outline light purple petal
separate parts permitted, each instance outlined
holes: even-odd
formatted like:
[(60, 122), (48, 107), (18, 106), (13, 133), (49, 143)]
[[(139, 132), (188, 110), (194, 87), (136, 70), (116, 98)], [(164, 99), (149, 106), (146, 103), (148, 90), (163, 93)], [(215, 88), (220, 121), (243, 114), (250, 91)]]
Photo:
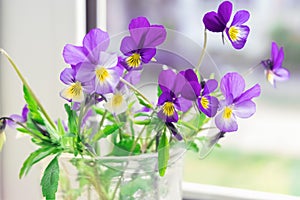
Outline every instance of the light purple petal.
[(114, 67), (116, 67), (118, 63), (118, 58), (117, 54), (112, 54), (105, 52), (101, 51), (100, 54), (100, 60), (98, 64), (101, 66), (105, 67), (106, 69)]
[(215, 79), (211, 79), (207, 81), (206, 81), (202, 94), (204, 95), (209, 94), (214, 91), (216, 91), (214, 90), (218, 87), (218, 83)]
[(284, 68), (280, 67), (282, 68), (278, 68), (273, 71), (274, 73), (274, 79), (277, 81), (284, 81), (289, 79), (290, 78), (290, 74), (288, 70), (289, 69)]
[(94, 63), (98, 61), (99, 59), (99, 55), (100, 51), (104, 51), (108, 48), (110, 40), (109, 37), (108, 33), (101, 30), (101, 29), (96, 28), (91, 30), (86, 34), (86, 35), (83, 40), (83, 45), (85, 49), (89, 52), (89, 56), (92, 62)]
[(75, 70), (74, 70), (71, 68), (66, 68), (61, 72), (60, 76), (60, 80), (64, 83), (68, 85), (69, 85), (75, 82), (75, 77), (76, 75)]
[(135, 85), (140, 82), (141, 75), (141, 71), (131, 71), (127, 73), (124, 77), (124, 79), (133, 85)]
[(177, 110), (180, 110), (184, 112), (188, 111), (191, 107), (192, 106), (192, 102), (191, 101), (186, 99), (182, 97), (178, 97), (176, 102), (175, 106)]
[(186, 99), (194, 101), (195, 100), (200, 96), (201, 86), (198, 82), (192, 81), (193, 82), (188, 82), (184, 85), (182, 90), (181, 93), (182, 97), (184, 97)]
[(243, 93), (238, 98), (234, 100), (234, 103), (237, 104), (244, 102), (242, 101), (247, 101), (253, 99), (251, 98), (258, 97), (260, 95), (261, 91), (260, 85), (258, 84), (254, 85), (254, 86)]
[(281, 67), (282, 65), (282, 63), (284, 59), (284, 54), (283, 47), (281, 47), (278, 52), (277, 56), (274, 55), (274, 60), (271, 61), (273, 61), (273, 65), (272, 70), (275, 70)]
[(69, 44), (66, 44), (63, 51), (63, 56), (66, 63), (73, 65), (75, 65), (79, 63), (87, 61), (86, 54), (83, 48), (84, 47), (80, 47)]
[[(244, 47), (248, 37), (250, 30), (251, 29), (247, 26), (242, 25), (240, 26), (231, 26), (230, 28), (226, 28), (226, 33), (229, 39), (232, 44), (232, 46), (236, 49), (242, 49)], [(237, 34), (230, 35), (230, 29), (233, 28), (237, 29)]]
[(146, 17), (139, 17), (132, 19), (129, 25), (129, 29), (130, 33), (131, 36), (134, 41), (138, 46), (138, 48), (140, 44), (141, 46), (141, 41), (144, 40), (150, 26), (150, 24)]
[(230, 19), (232, 11), (232, 3), (228, 1), (225, 1), (219, 5), (218, 10), (218, 14), (219, 18), (224, 25), (226, 26), (226, 25)]
[(165, 70), (161, 71), (158, 78), (158, 82), (159, 86), (163, 86), (161, 88), (163, 92), (165, 89), (172, 90), (176, 77), (176, 73), (170, 69)]
[(233, 132), (238, 130), (238, 125), (234, 116), (233, 114), (232, 117), (228, 119), (223, 118), (224, 111), (223, 111), (217, 115), (215, 119), (215, 123), (218, 129), (222, 130), (220, 131), (229, 132)]
[(137, 50), (137, 45), (133, 39), (132, 37), (128, 36), (122, 39), (120, 50), (124, 55), (129, 56), (133, 53), (132, 52), (138, 51)]
[(112, 93), (114, 91), (120, 80), (120, 76), (119, 72), (114, 69), (117, 69), (117, 67), (116, 67), (108, 69), (107, 70), (109, 76), (105, 81), (101, 82), (96, 78), (95, 79), (95, 92), (99, 94), (103, 94)]
[(237, 24), (237, 26), (241, 25), (249, 20), (250, 16), (250, 13), (248, 11), (244, 10), (241, 10), (237, 12), (234, 16), (231, 26), (236, 26)]
[[(219, 102), (217, 98), (212, 96), (206, 96), (204, 97), (203, 97), (197, 100), (197, 105), (200, 111), (201, 111), (206, 115), (209, 117), (214, 117), (216, 114), (218, 110), (219, 104)], [(208, 106), (206, 109), (201, 103), (201, 99), (204, 98), (209, 101)]]
[(250, 100), (246, 101), (244, 101), (238, 104), (235, 104), (233, 110), (234, 115), (235, 115), (240, 118), (248, 118), (252, 116), (256, 111), (256, 107), (255, 103)]
[(94, 65), (90, 63), (82, 63), (82, 64), (79, 69), (77, 73), (75, 78), (79, 81), (83, 83), (83, 82), (87, 82), (92, 80), (95, 79), (95, 71), (96, 65)]
[(154, 48), (159, 45), (163, 43), (165, 41), (166, 37), (167, 34), (165, 29), (164, 26), (160, 25), (151, 25), (148, 29), (147, 34), (143, 43), (143, 48)]
[(149, 63), (153, 57), (154, 57), (156, 53), (156, 49), (154, 48), (144, 48), (140, 50), (140, 55), (143, 63)]
[(226, 26), (219, 18), (217, 13), (213, 11), (205, 14), (203, 18), (203, 22), (205, 26), (206, 29), (212, 32), (223, 32), (225, 30)]
[(277, 59), (279, 48), (276, 42), (272, 42), (271, 57), (271, 59), (273, 62)]
[(245, 88), (245, 82), (242, 76), (235, 72), (231, 72), (233, 73), (227, 73), (221, 80), (220, 87), (221, 91), (227, 100), (228, 99), (229, 99), (232, 94), (232, 96), (233, 100), (234, 99), (240, 96), (244, 90)]
[(23, 118), (22, 116), (15, 114), (11, 115), (10, 114), (10, 118), (11, 118), (15, 121), (9, 120), (7, 120), (7, 125), (12, 128), (15, 128), (17, 124), (14, 122), (14, 121), (22, 123), (26, 122)]
[(187, 80), (185, 78), (182, 74), (178, 73), (177, 75), (176, 73), (176, 77), (175, 80), (173, 84), (173, 88), (172, 86), (171, 90), (171, 92), (172, 90), (177, 97), (182, 91), (183, 86), (187, 83)]

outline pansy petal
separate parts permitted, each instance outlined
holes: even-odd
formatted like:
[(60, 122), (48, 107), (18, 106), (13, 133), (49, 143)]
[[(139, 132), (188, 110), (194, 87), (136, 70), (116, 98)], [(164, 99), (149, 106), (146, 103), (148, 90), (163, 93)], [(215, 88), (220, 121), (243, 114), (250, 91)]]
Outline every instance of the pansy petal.
[(80, 102), (82, 102), (84, 99), (83, 91), (82, 87), (76, 91), (78, 91), (79, 92), (74, 92), (74, 84), (71, 85), (64, 89), (60, 92), (60, 96), (69, 101)]
[(188, 111), (191, 107), (192, 106), (192, 102), (191, 101), (186, 99), (182, 97), (178, 97), (176, 102), (175, 104), (175, 108), (178, 110), (180, 110), (184, 112)]
[(244, 10), (241, 10), (237, 12), (236, 13), (234, 16), (233, 20), (231, 24), (231, 26), (241, 25), (249, 20), (250, 17), (250, 13), (248, 11)]
[(284, 81), (289, 79), (290, 77), (290, 71), (289, 73), (288, 69), (284, 68), (280, 67), (282, 68), (278, 68), (273, 71), (274, 73), (274, 79), (277, 81)]
[(258, 97), (260, 95), (261, 91), (260, 85), (258, 84), (254, 85), (254, 86), (243, 93), (236, 99), (235, 99), (234, 103), (237, 104), (244, 102), (242, 101), (247, 101), (253, 99), (251, 98)]
[(160, 88), (164, 91), (166, 87), (168, 90), (172, 90), (176, 77), (176, 73), (170, 69), (165, 70), (161, 71), (158, 78), (158, 82), (159, 86), (164, 86)]
[(183, 90), (181, 92), (182, 97), (184, 97), (186, 99), (194, 101), (195, 100), (200, 96), (201, 86), (198, 82), (192, 81), (193, 82), (188, 82), (183, 86)]
[(100, 52), (100, 59), (101, 57), (99, 65), (102, 66), (103, 66), (108, 69), (109, 68), (116, 67), (118, 63), (118, 58), (117, 54), (113, 53), (113, 54), (105, 52), (101, 51), (103, 52)]
[(282, 65), (282, 63), (284, 59), (284, 54), (283, 47), (281, 47), (278, 52), (277, 56), (275, 57), (274, 57), (272, 70), (275, 70), (281, 67)]
[(64, 83), (68, 85), (74, 83), (75, 81), (75, 74), (76, 76), (75, 70), (74, 70), (71, 68), (66, 68), (61, 72), (60, 76), (60, 80)]
[(179, 73), (175, 75), (177, 76), (176, 77), (175, 80), (173, 84), (173, 87), (171, 89), (177, 97), (182, 91), (182, 89), (185, 84), (186, 82), (187, 84), (187, 81), (183, 75)]
[(97, 78), (95, 80), (95, 92), (99, 94), (104, 94), (111, 93), (114, 91), (120, 80), (120, 76), (119, 72), (115, 70), (116, 68), (115, 66), (114, 68), (106, 69), (108, 74), (108, 76), (105, 80), (101, 81)]
[(204, 95), (209, 94), (214, 91), (216, 91), (214, 90), (218, 87), (218, 83), (215, 79), (211, 79), (207, 81), (206, 81), (202, 94)]
[(143, 43), (144, 40), (150, 26), (150, 24), (146, 17), (138, 17), (133, 19), (132, 19), (129, 25), (129, 28), (130, 34), (135, 43), (138, 45), (137, 48), (140, 45), (142, 45), (141, 42)]
[(135, 42), (132, 37), (128, 36), (127, 36), (123, 38), (121, 43), (120, 50), (124, 55), (129, 56), (133, 53), (132, 52), (138, 51), (137, 50), (137, 44)]
[(79, 69), (77, 73), (75, 78), (77, 78), (75, 79), (81, 82), (86, 82), (91, 80), (95, 78), (95, 68), (96, 66), (90, 63), (82, 63), (82, 64)]
[(219, 18), (224, 25), (226, 26), (226, 25), (230, 19), (232, 11), (232, 3), (228, 1), (225, 1), (221, 3), (218, 8), (218, 14)]
[(159, 96), (158, 100), (158, 104), (156, 105), (162, 105), (166, 102), (168, 101), (172, 101), (172, 95), (171, 97), (170, 92), (164, 92)]
[(232, 26), (226, 29), (226, 33), (229, 39), (232, 44), (232, 46), (236, 49), (242, 49), (244, 47), (248, 37), (250, 30), (251, 29), (247, 26), (242, 25), (240, 26)]
[(229, 99), (232, 94), (232, 96), (231, 98), (235, 99), (241, 95), (245, 88), (245, 82), (242, 76), (235, 72), (230, 72), (232, 73), (227, 73), (221, 80), (220, 87), (221, 91), (227, 100), (228, 99)]
[(203, 22), (205, 26), (206, 29), (212, 32), (223, 32), (225, 30), (226, 26), (226, 24), (222, 23), (222, 22), (219, 18), (218, 14), (216, 12), (212, 11), (207, 13), (206, 13), (203, 18)]
[(80, 47), (69, 44), (66, 44), (63, 51), (63, 56), (66, 63), (73, 65), (75, 65), (79, 63), (84, 62), (87, 60), (85, 51), (84, 51), (83, 47)]
[(144, 48), (140, 50), (140, 55), (143, 63), (149, 63), (153, 57), (154, 57), (156, 53), (156, 49), (154, 48)]
[(197, 100), (197, 105), (200, 111), (204, 112), (203, 113), (209, 117), (214, 117), (216, 114), (218, 110), (219, 104), (219, 102), (217, 98), (212, 96), (205, 96)]
[(192, 69), (188, 69), (184, 71), (179, 72), (182, 74), (183, 74), (187, 81), (191, 82), (192, 81), (199, 82), (198, 78), (194, 70)]
[(166, 29), (161, 25), (151, 25), (148, 30), (147, 33), (147, 34), (143, 43), (143, 48), (154, 48), (159, 45), (163, 43), (165, 41), (167, 33), (166, 34)]
[(271, 55), (271, 59), (273, 62), (277, 59), (279, 48), (276, 42), (272, 42)]
[(108, 48), (110, 40), (107, 32), (105, 32), (98, 28), (97, 28), (90, 30), (86, 35), (83, 40), (83, 45), (85, 49), (89, 52), (89, 57), (90, 57), (92, 62), (97, 62), (99, 59), (99, 55), (100, 51), (104, 51)]
[(252, 116), (256, 111), (256, 107), (255, 103), (250, 100), (246, 101), (244, 101), (240, 103), (234, 105), (233, 112), (237, 117), (242, 118), (248, 118)]
[(220, 131), (229, 132), (233, 132), (238, 130), (238, 125), (233, 115), (231, 115), (233, 116), (227, 119), (223, 117), (224, 113), (224, 111), (220, 113), (216, 116), (215, 121), (215, 123), (218, 129), (222, 130)]
[(178, 120), (178, 115), (176, 111), (174, 113), (172, 116), (168, 116), (163, 113), (162, 109), (157, 113), (159, 114), (157, 114), (159, 118), (161, 118), (163, 121), (168, 122), (177, 122)]

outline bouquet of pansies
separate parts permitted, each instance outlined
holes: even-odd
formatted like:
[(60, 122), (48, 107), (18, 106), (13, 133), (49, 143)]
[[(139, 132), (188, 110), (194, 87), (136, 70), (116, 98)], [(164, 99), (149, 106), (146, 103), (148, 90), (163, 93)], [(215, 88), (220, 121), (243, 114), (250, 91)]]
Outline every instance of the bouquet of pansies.
[[(120, 45), (120, 52), (107, 52), (110, 41), (108, 33), (97, 28), (89, 31), (83, 39), (82, 46), (66, 45), (63, 51), (63, 58), (69, 66), (61, 72), (60, 79), (67, 87), (61, 91), (60, 96), (66, 100), (64, 107), (67, 114), (67, 120), (58, 119), (54, 120), (50, 117), (9, 55), (1, 48), (1, 53), (6, 57), (19, 76), (23, 84), (24, 98), (26, 102), (21, 115), (13, 115), (0, 118), (0, 150), (5, 142), (5, 135), (4, 130), (7, 125), (22, 133), (30, 136), (32, 141), (38, 147), (25, 161), (20, 171), (20, 177), (26, 175), (32, 166), (48, 156), (54, 156), (45, 171), (41, 183), (44, 196), (48, 199), (55, 198), (59, 176), (58, 156), (67, 152), (75, 157), (83, 157), (96, 158), (101, 155), (101, 140), (111, 140), (111, 150), (107, 156), (131, 156), (154, 152), (158, 152), (158, 169), (160, 176), (164, 175), (168, 165), (169, 153), (172, 146), (178, 143), (182, 144), (187, 148), (192, 148), (197, 151), (205, 146), (211, 149), (225, 133), (237, 131), (238, 127), (237, 118), (250, 118), (256, 112), (256, 106), (252, 99), (258, 97), (261, 91), (259, 83), (246, 90), (244, 77), (236, 72), (230, 72), (224, 75), (219, 82), (213, 77), (203, 77), (199, 68), (206, 50), (207, 36), (208, 31), (220, 33), (224, 44), (226, 36), (235, 49), (242, 49), (246, 43), (250, 28), (245, 24), (250, 16), (249, 11), (243, 10), (236, 12), (230, 25), (227, 26), (232, 14), (232, 3), (225, 1), (219, 5), (217, 12), (213, 11), (206, 13), (202, 19), (205, 26), (204, 43), (198, 66), (184, 66), (187, 70), (177, 71), (170, 66), (164, 66), (157, 80), (157, 100), (150, 99), (136, 86), (140, 81), (141, 74), (148, 63), (158, 62), (155, 58), (158, 46), (164, 42), (168, 33), (163, 25), (151, 25), (147, 18), (139, 17), (132, 19), (129, 25), (129, 35), (123, 38)], [(267, 80), (274, 85), (276, 81), (288, 80), (289, 76), (288, 70), (282, 67), (284, 55), (283, 49), (273, 42), (271, 48), (271, 57), (258, 63), (265, 68)], [(203, 132), (208, 129), (212, 135), (206, 137)], [(215, 126), (207, 125), (211, 120)]]

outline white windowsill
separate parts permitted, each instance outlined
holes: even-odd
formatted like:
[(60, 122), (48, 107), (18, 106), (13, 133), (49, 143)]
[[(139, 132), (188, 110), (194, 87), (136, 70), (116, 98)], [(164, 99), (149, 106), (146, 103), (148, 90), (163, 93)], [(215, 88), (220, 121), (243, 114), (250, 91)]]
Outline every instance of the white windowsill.
[(300, 197), (270, 193), (265, 192), (261, 192), (249, 190), (233, 188), (223, 187), (218, 186), (206, 185), (192, 183), (184, 182), (182, 186), (183, 192), (183, 198), (187, 200), (300, 200)]

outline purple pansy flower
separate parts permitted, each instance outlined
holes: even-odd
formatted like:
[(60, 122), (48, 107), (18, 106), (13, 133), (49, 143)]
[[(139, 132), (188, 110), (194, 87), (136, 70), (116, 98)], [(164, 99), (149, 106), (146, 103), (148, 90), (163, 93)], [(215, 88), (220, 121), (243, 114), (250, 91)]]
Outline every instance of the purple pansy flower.
[(23, 123), (27, 122), (27, 118), (29, 110), (27, 106), (27, 104), (25, 104), (22, 110), (22, 114), (21, 115), (15, 114), (10, 115), (9, 118), (13, 119), (11, 120), (7, 120), (7, 122), (8, 126), (13, 127), (15, 127), (16, 123), (15, 122)]
[(266, 73), (266, 77), (269, 82), (275, 87), (275, 81), (284, 81), (289, 79), (290, 75), (289, 71), (285, 68), (282, 67), (282, 63), (284, 59), (284, 54), (283, 47), (280, 47), (280, 50), (278, 46), (275, 42), (272, 42), (271, 58), (263, 61), (261, 62), (265, 68)]
[(192, 105), (191, 101), (187, 100), (182, 97), (181, 98), (181, 93), (182, 89), (186, 82), (185, 78), (184, 77), (181, 73), (176, 74), (176, 73), (169, 69), (168, 70), (164, 70), (160, 73), (158, 81), (160, 87), (163, 93), (159, 96), (158, 103), (159, 106), (162, 106), (160, 111), (158, 112), (158, 116), (166, 122), (177, 122), (178, 120), (178, 115), (177, 110), (179, 110), (185, 112), (189, 109)]
[(218, 99), (217, 98), (210, 95), (211, 92), (216, 91), (214, 90), (218, 87), (218, 83), (216, 80), (212, 79), (206, 81), (204, 86), (202, 89), (201, 83), (199, 83), (196, 73), (191, 69), (182, 72), (183, 76), (184, 75), (188, 82), (184, 87), (184, 89), (182, 92), (182, 96), (187, 99), (192, 101), (196, 101), (197, 106), (199, 110), (209, 117), (212, 117), (216, 115), (219, 103)]
[(251, 88), (244, 92), (245, 86), (245, 82), (242, 76), (235, 72), (232, 73), (227, 73), (221, 80), (220, 87), (221, 91), (225, 98), (224, 100), (220, 101), (220, 106), (219, 110), (222, 111), (216, 116), (215, 121), (216, 125), (221, 131), (226, 132), (232, 132), (238, 130), (238, 125), (236, 121), (236, 117), (243, 118), (248, 118), (254, 114), (256, 110), (256, 105), (251, 99), (260, 95), (260, 86), (257, 84)]
[(138, 17), (133, 19), (132, 19), (129, 25), (130, 36), (127, 36), (123, 38), (120, 49), (124, 56), (121, 61), (121, 65), (129, 71), (134, 69), (137, 70), (142, 68), (142, 64), (150, 62), (153, 57), (155, 56), (156, 52), (156, 46), (160, 45), (166, 38), (166, 31), (163, 25), (150, 25), (149, 21), (144, 17)]
[(77, 66), (72, 66), (72, 68), (67, 68), (62, 71), (60, 75), (60, 80), (67, 85), (69, 86), (60, 92), (60, 95), (65, 99), (69, 101), (78, 102), (82, 102), (84, 99), (84, 92), (87, 93), (89, 93), (93, 91), (93, 90), (92, 86), (90, 82), (81, 82), (76, 79), (76, 75), (80, 65), (75, 65)]
[(205, 26), (206, 29), (213, 32), (221, 32), (222, 34), (222, 39), (223, 37), (223, 32), (225, 31), (230, 41), (235, 49), (242, 49), (244, 46), (247, 40), (250, 30), (248, 26), (244, 25), (243, 24), (248, 21), (248, 20), (250, 16), (249, 12), (245, 10), (241, 10), (235, 13), (231, 26), (227, 27), (227, 23), (228, 23), (231, 17), (232, 11), (232, 3), (228, 1), (225, 1), (220, 4), (218, 8), (218, 12), (213, 11), (206, 13), (204, 17), (203, 18), (203, 22)]

